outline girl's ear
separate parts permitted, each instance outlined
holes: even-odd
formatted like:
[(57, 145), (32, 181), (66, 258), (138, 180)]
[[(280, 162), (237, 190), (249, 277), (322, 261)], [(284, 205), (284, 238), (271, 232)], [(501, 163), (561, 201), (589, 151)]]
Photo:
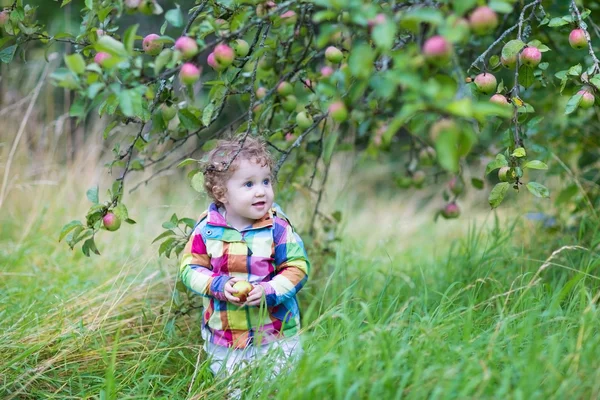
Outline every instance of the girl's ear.
[(223, 204), (227, 204), (226, 198), (225, 193), (226, 195), (226, 191), (224, 187), (215, 185), (213, 188), (213, 194), (216, 199)]

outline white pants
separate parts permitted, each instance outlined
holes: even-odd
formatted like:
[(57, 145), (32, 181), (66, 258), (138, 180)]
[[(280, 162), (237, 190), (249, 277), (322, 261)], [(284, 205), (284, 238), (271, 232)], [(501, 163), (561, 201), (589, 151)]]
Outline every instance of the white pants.
[(291, 363), (298, 360), (303, 352), (299, 336), (279, 340), (266, 345), (258, 346), (251, 345), (243, 349), (234, 349), (216, 345), (206, 341), (203, 347), (210, 359), (210, 368), (216, 378), (223, 374), (231, 375), (237, 368), (244, 368), (254, 361), (268, 357), (273, 361), (272, 367), (272, 377), (274, 377), (291, 365)]

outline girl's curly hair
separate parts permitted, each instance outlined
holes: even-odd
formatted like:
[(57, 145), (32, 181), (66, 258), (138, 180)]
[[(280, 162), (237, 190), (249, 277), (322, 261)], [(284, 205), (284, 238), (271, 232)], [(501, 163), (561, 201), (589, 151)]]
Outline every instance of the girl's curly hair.
[(235, 138), (218, 141), (216, 147), (207, 154), (206, 160), (203, 164), (204, 182), (204, 188), (208, 196), (214, 201), (217, 206), (223, 206), (220, 200), (226, 193), (226, 184), (233, 174), (239, 167), (240, 160), (246, 160), (264, 166), (268, 166), (272, 171), (273, 165), (273, 160), (271, 155), (267, 149), (266, 143), (263, 138), (247, 136), (245, 140), (242, 138)]

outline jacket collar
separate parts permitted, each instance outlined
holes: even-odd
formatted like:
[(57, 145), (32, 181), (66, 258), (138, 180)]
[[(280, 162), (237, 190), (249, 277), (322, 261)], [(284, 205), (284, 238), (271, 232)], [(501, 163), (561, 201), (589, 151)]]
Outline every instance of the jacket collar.
[[(211, 203), (209, 206), (207, 218), (207, 224), (209, 225), (223, 227), (231, 229), (236, 229), (227, 223), (225, 217), (221, 213), (215, 203)], [(273, 220), (276, 206), (274, 203), (273, 205), (264, 216), (257, 220), (250, 226), (241, 230), (244, 231), (258, 229), (266, 227), (273, 226)]]

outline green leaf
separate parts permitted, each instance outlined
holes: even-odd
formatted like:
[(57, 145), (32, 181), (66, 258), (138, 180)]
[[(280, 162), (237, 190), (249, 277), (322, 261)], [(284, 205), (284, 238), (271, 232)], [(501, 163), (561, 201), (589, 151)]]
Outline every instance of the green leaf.
[(521, 65), (519, 69), (519, 77), (518, 79), (520, 84), (526, 88), (530, 87), (533, 84), (534, 80), (534, 69), (531, 67), (525, 65)]
[(165, 15), (165, 19), (174, 27), (178, 28), (183, 26), (183, 14), (182, 16), (181, 10), (177, 4), (177, 8), (169, 10)]
[(598, 89), (600, 89), (600, 75), (596, 74), (598, 75), (594, 75), (589, 81), (590, 83)]
[(136, 37), (137, 30), (140, 24), (136, 24), (131, 26), (125, 31), (124, 38), (124, 45), (125, 49), (129, 54), (133, 54), (134, 45)]
[(64, 58), (66, 64), (70, 71), (77, 75), (82, 75), (85, 71), (86, 64), (83, 58), (80, 53), (76, 53), (71, 55), (65, 55)]
[(93, 99), (97, 97), (98, 92), (105, 88), (105, 84), (102, 82), (98, 82), (91, 84), (87, 89), (87, 96), (89, 99)]
[(10, 63), (12, 61), (17, 48), (17, 45), (13, 45), (6, 48), (1, 51), (0, 52), (0, 62), (6, 63)]
[(211, 102), (204, 108), (202, 118), (202, 122), (205, 126), (209, 126), (210, 124), (213, 113), (215, 111), (215, 107), (214, 103)]
[(155, 60), (154, 65), (154, 71), (157, 76), (171, 60), (172, 59), (173, 51), (170, 49), (163, 49), (160, 54), (159, 54)]
[(120, 42), (108, 35), (102, 35), (99, 39), (94, 46), (95, 50), (99, 52), (105, 52), (114, 56), (123, 57), (127, 57), (127, 51), (123, 43)]
[(489, 2), (489, 6), (491, 9), (500, 13), (507, 14), (512, 12), (514, 6), (505, 1), (499, 0), (492, 0)]
[(541, 170), (547, 170), (548, 168), (547, 164), (546, 164), (541, 161), (537, 160), (533, 160), (528, 162), (523, 166), (524, 170), (525, 168)]
[(511, 184), (507, 182), (502, 182), (497, 184), (496, 184), (490, 193), (488, 201), (492, 209), (497, 207), (501, 204)]
[(352, 75), (358, 78), (366, 79), (370, 77), (373, 69), (373, 65), (375, 58), (375, 54), (369, 45), (363, 43), (353, 48), (349, 57), (348, 63)]
[(118, 96), (119, 103), (119, 107), (124, 115), (130, 117), (134, 116), (133, 105), (133, 100), (132, 95), (135, 96), (135, 94), (132, 94), (130, 90), (124, 90), (119, 93)]
[(90, 255), (90, 251), (98, 255), (100, 255), (100, 253), (97, 248), (93, 237), (88, 239), (83, 243), (82, 250), (87, 257), (91, 256)]
[(189, 110), (184, 108), (179, 110), (178, 113), (181, 124), (188, 130), (194, 131), (200, 129), (202, 126), (202, 124), (198, 118)]
[(526, 186), (529, 191), (534, 195), (541, 198), (545, 198), (549, 197), (549, 190), (543, 185), (536, 182), (529, 182)]
[(111, 130), (116, 126), (117, 126), (118, 122), (116, 119), (115, 121), (113, 121), (104, 129), (103, 134), (103, 138), (105, 141), (108, 137)]
[(452, 6), (456, 14), (460, 15), (461, 16), (471, 9), (474, 8), (477, 3), (477, 0), (461, 0), (459, 1), (454, 1), (452, 2)]
[(524, 157), (526, 156), (526, 152), (524, 148), (522, 147), (518, 147), (513, 151), (512, 156), (515, 157), (519, 158)]
[(568, 74), (574, 76), (580, 76), (583, 70), (581, 64), (577, 64), (569, 68), (569, 69), (567, 72)]
[(495, 160), (492, 161), (486, 166), (485, 175), (487, 175), (494, 170), (505, 166), (508, 166), (508, 162), (503, 154), (498, 154), (495, 159)]
[(204, 193), (204, 174), (200, 172), (198, 172), (192, 177), (191, 181), (191, 185), (194, 190), (200, 193)]
[(484, 181), (480, 179), (472, 177), (471, 180), (472, 186), (477, 189), (480, 190), (484, 188)]
[(126, 207), (123, 203), (119, 203), (113, 210), (114, 214), (122, 220), (125, 220), (129, 218), (128, 213), (128, 211)]
[(86, 195), (89, 200), (90, 201), (95, 204), (98, 204), (99, 202), (98, 194), (99, 188), (98, 186), (95, 186), (87, 190)]
[(159, 255), (163, 254), (164, 253), (166, 254), (170, 247), (172, 247), (177, 239), (175, 238), (169, 238), (166, 240), (160, 245), (159, 250)]
[(166, 237), (175, 235), (175, 233), (173, 231), (169, 230), (167, 230), (155, 238), (152, 242), (152, 244), (159, 240), (160, 240)]
[(439, 165), (446, 170), (453, 173), (457, 173), (459, 166), (459, 148), (460, 132), (456, 129), (446, 129), (440, 133), (435, 142), (435, 146)]
[(582, 98), (582, 94), (577, 94), (577, 93), (571, 97), (567, 103), (565, 111), (566, 116), (567, 115), (572, 113), (577, 109)]
[(373, 41), (375, 42), (376, 46), (384, 50), (391, 50), (392, 46), (393, 46), (397, 31), (396, 25), (393, 21), (387, 20), (385, 23), (376, 25), (373, 29), (372, 33)]
[(198, 163), (198, 160), (190, 158), (187, 158), (179, 163), (176, 168), (180, 168), (189, 165), (189, 164)]
[(508, 59), (514, 57), (522, 50), (525, 45), (523, 41), (514, 39), (516, 40), (511, 40), (502, 48), (502, 52), (501, 53), (503, 58)]
[(558, 17), (556, 18), (552, 18), (548, 24), (549, 27), (559, 27), (565, 25), (566, 25), (570, 22), (565, 21), (563, 18), (558, 18)]
[(77, 227), (83, 227), (82, 223), (78, 220), (74, 220), (68, 223), (69, 224), (64, 225), (60, 233), (58, 241), (60, 242), (67, 234)]

